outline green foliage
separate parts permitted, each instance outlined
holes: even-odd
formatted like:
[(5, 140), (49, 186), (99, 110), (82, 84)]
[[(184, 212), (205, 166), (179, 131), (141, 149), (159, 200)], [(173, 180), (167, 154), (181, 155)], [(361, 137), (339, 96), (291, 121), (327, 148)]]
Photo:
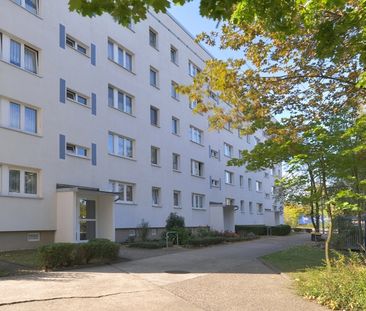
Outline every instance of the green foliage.
[(170, 213), (170, 214), (166, 220), (166, 225), (165, 227), (167, 231), (174, 231), (171, 229), (176, 228), (184, 228), (185, 226), (184, 216), (180, 216), (176, 213)]
[(144, 222), (143, 218), (139, 226), (138, 227), (138, 236), (140, 237), (141, 241), (146, 241), (148, 236), (149, 228), (149, 223), (145, 221)]
[(297, 276), (297, 286), (299, 293), (308, 298), (314, 300), (323, 305), (333, 310), (366, 310), (366, 272), (365, 259), (357, 254), (352, 254), (348, 257), (338, 254), (338, 258), (333, 260), (331, 269), (321, 268), (310, 269)]
[(41, 246), (38, 250), (39, 257), (41, 266), (47, 270), (51, 269), (55, 269), (63, 267), (69, 267), (78, 264), (88, 263), (93, 259), (104, 262), (108, 262), (117, 258), (118, 258), (119, 248), (119, 244), (105, 239), (95, 239), (85, 243), (78, 244), (70, 243), (55, 243), (43, 246)]
[(208, 236), (206, 237), (194, 237), (188, 240), (186, 244), (187, 245), (198, 247), (204, 246), (208, 246), (218, 244), (225, 242), (225, 238), (224, 237), (216, 236), (217, 237), (212, 236)]
[(298, 224), (299, 217), (303, 215), (307, 217), (310, 213), (309, 207), (307, 206), (296, 204), (286, 204), (284, 208), (284, 222), (292, 227), (296, 227)]
[(156, 249), (166, 247), (166, 243), (162, 240), (151, 240), (149, 241), (145, 241), (129, 243), (128, 246), (128, 247), (135, 248)]
[(271, 228), (270, 226), (272, 235), (277, 236), (284, 236), (290, 234), (291, 230), (291, 226), (287, 225), (279, 225), (277, 226), (272, 226)]
[(267, 235), (267, 227), (264, 225), (236, 225), (235, 228), (235, 232), (239, 233), (240, 234), (247, 234), (251, 232), (255, 234), (256, 235)]

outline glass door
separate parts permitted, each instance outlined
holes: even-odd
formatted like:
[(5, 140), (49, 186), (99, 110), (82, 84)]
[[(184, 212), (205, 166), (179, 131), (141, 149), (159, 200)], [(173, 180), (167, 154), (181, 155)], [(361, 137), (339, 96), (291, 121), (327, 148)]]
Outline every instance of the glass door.
[(96, 201), (92, 200), (80, 199), (79, 204), (79, 241), (87, 241), (96, 238)]

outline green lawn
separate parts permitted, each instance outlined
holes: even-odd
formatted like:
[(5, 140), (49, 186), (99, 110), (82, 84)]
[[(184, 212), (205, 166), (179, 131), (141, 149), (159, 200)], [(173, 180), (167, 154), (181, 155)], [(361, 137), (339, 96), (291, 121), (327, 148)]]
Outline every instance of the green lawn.
[(286, 250), (270, 254), (262, 257), (264, 261), (269, 263), (281, 271), (287, 273), (296, 273), (305, 271), (306, 268), (319, 267), (324, 265), (323, 261), (324, 259), (324, 250), (318, 247), (312, 246), (296, 246), (298, 247), (293, 247)]
[[(37, 254), (37, 250), (23, 250), (19, 251), (0, 252), (0, 277), (4, 277), (4, 276), (21, 274), (28, 273), (35, 270), (38, 270), (40, 266)], [(11, 265), (16, 264), (20, 266)]]

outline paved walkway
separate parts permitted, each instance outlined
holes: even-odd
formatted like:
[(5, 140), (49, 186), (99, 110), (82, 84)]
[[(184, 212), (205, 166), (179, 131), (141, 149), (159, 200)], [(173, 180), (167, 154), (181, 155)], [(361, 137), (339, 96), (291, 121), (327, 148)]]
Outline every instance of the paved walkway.
[(251, 241), (178, 252), (106, 266), (62, 272), (43, 273), (28, 276), (0, 279), (0, 310), (139, 310), (202, 310), (237, 310), (254, 311), (268, 310), (279, 311), (326, 310), (295, 295), (287, 278), (275, 273), (255, 258), (275, 251), (306, 242), (310, 236), (301, 234), (287, 237), (274, 237)]

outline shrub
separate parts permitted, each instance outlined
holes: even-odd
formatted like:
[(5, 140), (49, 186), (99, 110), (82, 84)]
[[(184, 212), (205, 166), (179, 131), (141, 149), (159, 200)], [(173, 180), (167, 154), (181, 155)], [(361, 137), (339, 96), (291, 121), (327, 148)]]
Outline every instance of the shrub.
[(246, 234), (251, 232), (255, 234), (256, 235), (267, 235), (267, 227), (264, 225), (236, 225), (235, 228), (235, 232), (241, 235)]
[(180, 216), (175, 213), (170, 213), (170, 214), (166, 220), (166, 226), (165, 226), (167, 231), (173, 231), (173, 228), (184, 228), (185, 226), (184, 216)]
[(333, 262), (332, 268), (329, 271), (326, 267), (310, 269), (298, 276), (297, 281), (297, 286), (299, 293), (310, 299), (315, 300), (319, 303), (328, 307), (333, 310), (366, 310), (366, 267), (362, 258), (358, 254), (354, 254), (347, 258), (343, 255), (339, 255)]
[(161, 240), (152, 240), (150, 241), (146, 241), (136, 242), (128, 244), (128, 247), (134, 248), (138, 248), (155, 249), (162, 248), (166, 246), (165, 242)]
[(218, 244), (222, 243), (226, 240), (225, 239), (224, 237), (204, 237), (206, 238), (193, 237), (187, 241), (187, 245), (196, 246), (206, 246)]
[(277, 226), (272, 226), (271, 228), (270, 226), (272, 235), (278, 236), (282, 236), (290, 234), (291, 230), (291, 227), (288, 225), (279, 225)]
[(47, 270), (57, 268), (70, 266), (74, 264), (76, 255), (76, 244), (68, 243), (56, 243), (42, 246), (38, 250), (39, 257), (41, 266)]
[(146, 241), (148, 236), (149, 228), (149, 223), (143, 220), (142, 218), (141, 222), (138, 227), (138, 234), (141, 240), (142, 241)]
[(119, 244), (106, 239), (95, 239), (85, 243), (80, 244), (66, 243), (55, 243), (43, 246), (38, 249), (41, 266), (46, 269), (46, 270), (72, 266), (76, 264), (80, 264), (89, 263), (93, 258), (104, 262), (113, 260), (118, 257), (119, 249), (120, 248)]

